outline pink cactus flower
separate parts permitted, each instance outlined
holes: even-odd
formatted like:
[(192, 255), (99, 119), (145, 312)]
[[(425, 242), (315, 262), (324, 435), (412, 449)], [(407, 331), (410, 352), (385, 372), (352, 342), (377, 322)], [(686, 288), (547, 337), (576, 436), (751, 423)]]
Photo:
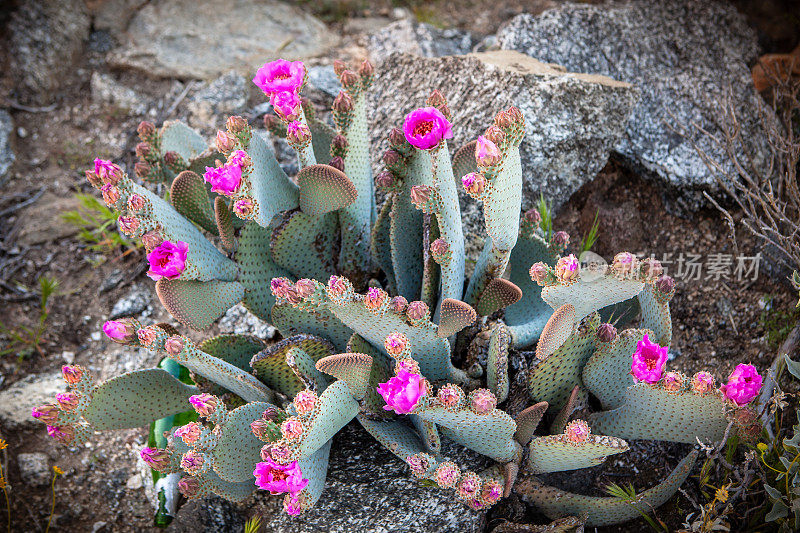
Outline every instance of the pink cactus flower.
[(127, 343), (133, 340), (135, 333), (132, 325), (124, 321), (111, 320), (113, 321), (106, 321), (102, 328), (104, 333), (112, 340), (119, 343)]
[(405, 350), (408, 344), (408, 338), (404, 334), (395, 332), (388, 335), (385, 339), (384, 346), (389, 355), (398, 356)]
[(583, 420), (578, 419), (568, 423), (565, 429), (564, 434), (569, 441), (576, 444), (586, 442), (590, 434), (590, 429), (587, 423)]
[(299, 61), (291, 62), (283, 59), (279, 59), (265, 64), (257, 70), (256, 74), (252, 81), (266, 94), (269, 95), (282, 91), (297, 92), (302, 87), (306, 72), (303, 62)]
[(378, 310), (385, 299), (387, 295), (384, 291), (379, 288), (375, 287), (370, 287), (367, 292), (364, 298), (364, 303), (367, 308), (373, 311)]
[(154, 470), (161, 472), (165, 471), (170, 466), (170, 454), (167, 450), (163, 449), (148, 447), (146, 447), (141, 450), (140, 455), (143, 461)]
[(414, 146), (420, 149), (427, 150), (436, 147), (444, 139), (451, 139), (453, 135), (450, 122), (446, 118), (436, 107), (425, 107), (414, 110), (406, 116), (403, 127), (403, 131), (407, 141)]
[(205, 461), (201, 453), (191, 450), (183, 454), (180, 464), (181, 468), (190, 474), (194, 474), (200, 471), (204, 465)]
[(286, 120), (290, 121), (294, 121), (299, 118), (302, 107), (301, 106), (301, 101), (297, 93), (288, 91), (282, 91), (274, 94), (269, 98), (276, 112)]
[(110, 183), (114, 185), (119, 182), (122, 176), (122, 172), (120, 167), (110, 161), (97, 158), (94, 161), (94, 170), (96, 175), (101, 178), (102, 181), (106, 183)]
[(420, 400), (426, 393), (425, 386), (421, 376), (416, 374), (412, 374), (404, 370), (400, 370), (395, 377), (390, 378), (388, 382), (379, 384), (377, 390), (387, 404), (384, 407), (385, 410), (392, 410), (398, 414), (407, 414), (412, 412)]
[(189, 401), (195, 410), (200, 416), (207, 417), (216, 411), (219, 401), (215, 396), (207, 393), (201, 393), (201, 394), (190, 396)]
[(283, 506), (284, 510), (288, 515), (293, 516), (299, 515), (302, 511), (303, 499), (300, 495), (287, 494), (283, 501)]
[(558, 279), (565, 282), (576, 280), (578, 277), (580, 269), (580, 263), (573, 253), (560, 258), (556, 264), (555, 269), (555, 274)]
[(714, 389), (715, 379), (708, 371), (698, 371), (692, 378), (691, 383), (693, 392), (701, 394), (705, 394), (712, 391)]
[(270, 289), (274, 296), (281, 298), (285, 298), (288, 294), (288, 290), (291, 286), (291, 282), (286, 278), (280, 277), (282, 278), (273, 278), (270, 282)]
[(178, 279), (186, 267), (188, 244), (182, 241), (178, 241), (175, 243), (166, 240), (146, 256), (151, 266), (147, 274), (150, 278), (156, 281), (163, 278), (170, 279)]
[(65, 392), (56, 394), (56, 401), (61, 409), (65, 411), (73, 410), (78, 407), (80, 400), (80, 393), (76, 392)]
[(183, 476), (178, 483), (178, 489), (181, 494), (187, 498), (191, 498), (197, 495), (199, 491), (200, 487), (199, 481), (197, 478), (190, 476)]
[(473, 412), (480, 415), (484, 415), (489, 413), (494, 410), (497, 404), (497, 400), (494, 394), (487, 389), (476, 389), (470, 393), (470, 407)]
[(157, 334), (154, 330), (149, 328), (141, 328), (136, 331), (137, 339), (138, 337), (139, 342), (145, 346), (151, 345), (156, 339)]
[(632, 356), (631, 375), (637, 380), (652, 384), (656, 383), (660, 380), (667, 360), (668, 352), (668, 348), (660, 346), (650, 341), (648, 334), (644, 334), (642, 340), (637, 343), (637, 349)]
[(494, 142), (483, 136), (479, 136), (476, 143), (475, 150), (475, 158), (478, 165), (482, 167), (490, 167), (499, 163), (502, 158), (502, 154)]
[(636, 268), (638, 268), (638, 260), (634, 255), (628, 252), (621, 252), (616, 254), (613, 260), (612, 267), (616, 273), (623, 275), (629, 275), (633, 273)]
[(231, 153), (227, 161), (227, 165), (233, 165), (238, 166), (243, 169), (251, 165), (252, 161), (246, 151), (241, 150), (237, 150)]
[(753, 365), (745, 364), (739, 364), (729, 376), (727, 384), (721, 386), (720, 391), (737, 406), (741, 407), (749, 403), (758, 396), (763, 383), (763, 378), (758, 374), (757, 370)]
[(479, 195), (483, 193), (487, 184), (485, 177), (482, 173), (472, 172), (465, 175), (461, 178), (462, 184), (466, 192), (472, 195)]
[(77, 383), (81, 380), (84, 370), (85, 369), (79, 366), (68, 365), (64, 365), (62, 368), (62, 375), (66, 383), (73, 385)]
[(452, 384), (448, 384), (441, 387), (437, 394), (437, 399), (442, 406), (446, 408), (457, 408), (461, 402), (463, 395), (463, 391), (456, 385)]
[(218, 167), (205, 167), (204, 179), (211, 184), (211, 191), (228, 196), (234, 194), (238, 189), (241, 183), (242, 177), (242, 168), (237, 164), (228, 164)]
[(454, 463), (448, 461), (440, 464), (436, 469), (433, 475), (433, 478), (440, 487), (445, 488), (451, 488), (456, 485), (461, 475), (459, 467)]
[(312, 411), (317, 403), (318, 397), (316, 393), (310, 390), (301, 390), (295, 397), (293, 401), (295, 408), (300, 416), (306, 415)]
[(60, 426), (53, 426), (47, 425), (47, 431), (48, 435), (58, 441), (64, 444), (69, 444), (74, 438), (75, 432), (73, 427), (68, 425)]
[(181, 438), (185, 444), (190, 445), (194, 444), (199, 440), (202, 428), (202, 426), (196, 422), (189, 422), (189, 423), (176, 429), (174, 433), (175, 436)]
[(121, 230), (125, 235), (129, 236), (133, 236), (138, 228), (140, 224), (139, 220), (135, 217), (131, 216), (123, 216), (118, 216), (118, 223)]
[(250, 216), (254, 210), (254, 203), (252, 199), (248, 198), (243, 198), (234, 202), (233, 209), (234, 213), (241, 218), (246, 218)]
[(47, 404), (32, 408), (31, 416), (36, 419), (48, 425), (52, 425), (57, 422), (60, 409), (57, 404)]
[(305, 488), (308, 483), (308, 479), (304, 479), (300, 468), (296, 460), (286, 465), (280, 464), (269, 458), (264, 462), (258, 463), (253, 473), (255, 477), (255, 484), (261, 489), (270, 491), (271, 494), (289, 493), (295, 495)]
[(300, 438), (305, 430), (305, 428), (301, 420), (294, 417), (290, 417), (281, 424), (281, 432), (284, 438), (288, 441), (292, 441)]
[(663, 385), (666, 390), (674, 392), (682, 389), (684, 381), (683, 376), (676, 372), (671, 371), (665, 373), (663, 381)]

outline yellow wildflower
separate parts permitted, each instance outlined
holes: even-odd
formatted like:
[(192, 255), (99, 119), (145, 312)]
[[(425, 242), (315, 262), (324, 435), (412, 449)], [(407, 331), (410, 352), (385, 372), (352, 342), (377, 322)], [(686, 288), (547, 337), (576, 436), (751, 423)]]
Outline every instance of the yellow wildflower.
[(59, 466), (55, 465), (54, 464), (53, 469), (56, 475), (63, 475), (64, 473), (62, 469)]

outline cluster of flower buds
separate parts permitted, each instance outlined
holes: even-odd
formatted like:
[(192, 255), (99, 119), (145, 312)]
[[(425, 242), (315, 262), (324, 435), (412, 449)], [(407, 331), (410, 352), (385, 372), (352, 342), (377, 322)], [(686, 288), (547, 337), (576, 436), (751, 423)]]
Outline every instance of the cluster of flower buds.
[(85, 368), (75, 365), (64, 365), (62, 369), (62, 377), (71, 390), (56, 394), (55, 402), (35, 407), (31, 410), (31, 416), (47, 425), (47, 434), (57, 441), (67, 445), (72, 444), (75, 440), (81, 410), (87, 401), (91, 399), (94, 382), (90, 374)]

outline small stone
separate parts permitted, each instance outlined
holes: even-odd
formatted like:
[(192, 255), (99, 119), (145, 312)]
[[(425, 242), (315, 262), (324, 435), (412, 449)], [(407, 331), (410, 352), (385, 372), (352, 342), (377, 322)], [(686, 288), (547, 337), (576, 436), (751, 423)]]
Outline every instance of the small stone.
[(244, 77), (235, 72), (228, 72), (205, 86), (195, 93), (188, 102), (187, 107), (191, 115), (189, 119), (192, 125), (198, 127), (216, 128), (225, 121), (228, 116), (240, 114), (244, 109), (247, 102), (247, 96), (246, 81)]
[(310, 85), (331, 97), (336, 97), (342, 88), (338, 78), (335, 73), (332, 66), (312, 66), (308, 68), (308, 80)]
[(25, 484), (32, 486), (44, 486), (49, 484), (51, 480), (51, 474), (48, 456), (44, 453), (38, 451), (33, 453), (21, 453), (17, 455), (17, 460), (20, 473), (20, 477)]
[(60, 372), (51, 374), (36, 374), (30, 375), (16, 382), (4, 390), (0, 391), (0, 420), (9, 428), (33, 427), (37, 426), (43, 427), (41, 423), (36, 421), (31, 415), (32, 408), (51, 403), (55, 400), (55, 395), (66, 391), (66, 385)]
[(121, 110), (137, 115), (145, 114), (148, 106), (140, 95), (133, 90), (119, 83), (111, 76), (97, 72), (92, 72), (90, 87), (91, 85), (92, 99), (96, 101), (110, 104)]
[(275, 335), (277, 331), (273, 326), (263, 321), (251, 313), (240, 303), (228, 310), (219, 320), (218, 325), (221, 333), (231, 333), (241, 335), (253, 335), (263, 340), (272, 339)]
[(102, 530), (106, 528), (107, 524), (107, 522), (103, 521), (98, 521), (93, 524), (92, 529), (92, 533), (97, 533)]
[(138, 473), (136, 473), (127, 480), (126, 484), (126, 488), (130, 490), (136, 490), (142, 488), (143, 484), (142, 476)]
[(113, 305), (111, 313), (107, 319), (112, 320), (123, 317), (143, 315), (151, 305), (151, 289), (136, 283), (124, 297), (120, 299)]
[(63, 351), (61, 355), (61, 356), (63, 360), (66, 364), (73, 364), (75, 359), (75, 352), (71, 351)]
[(114, 269), (102, 282), (99, 291), (101, 294), (109, 291), (113, 289), (123, 281), (125, 274), (121, 269)]

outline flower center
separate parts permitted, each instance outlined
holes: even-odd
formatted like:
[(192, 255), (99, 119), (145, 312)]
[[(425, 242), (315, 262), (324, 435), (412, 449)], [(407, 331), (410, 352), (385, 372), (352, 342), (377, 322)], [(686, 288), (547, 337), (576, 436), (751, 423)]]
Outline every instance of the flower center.
[(654, 356), (654, 354), (647, 354), (645, 357), (645, 362), (648, 370), (654, 370), (657, 365), (658, 361), (658, 357)]
[(414, 126), (413, 132), (415, 136), (424, 136), (428, 134), (432, 131), (433, 127), (433, 121), (424, 121), (419, 123)]

